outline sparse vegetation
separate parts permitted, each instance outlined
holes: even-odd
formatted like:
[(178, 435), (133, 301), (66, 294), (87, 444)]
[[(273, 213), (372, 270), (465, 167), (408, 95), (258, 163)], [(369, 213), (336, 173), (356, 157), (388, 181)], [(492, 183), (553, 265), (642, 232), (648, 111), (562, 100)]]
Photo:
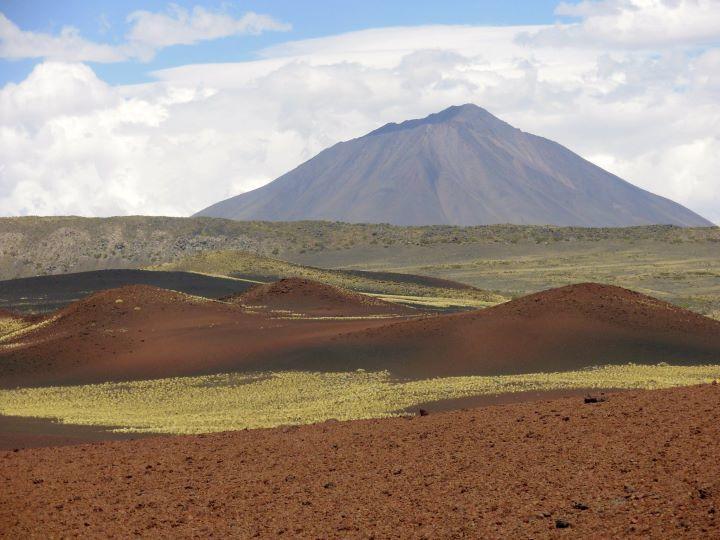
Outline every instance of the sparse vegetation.
[[(432, 247), (440, 245), (468, 246), (525, 244), (550, 245), (618, 241), (626, 244), (652, 241), (667, 244), (720, 243), (720, 228), (682, 228), (662, 225), (624, 228), (596, 228), (500, 225), (468, 227), (439, 226), (403, 227), (384, 224), (356, 224), (314, 221), (282, 222), (249, 222), (207, 218), (181, 218), (131, 216), (107, 218), (56, 217), (34, 217), (0, 218), (0, 276), (6, 279), (45, 273), (68, 272), (113, 267), (141, 267), (157, 261), (168, 262), (188, 254), (202, 251), (232, 249), (289, 259), (303, 249), (308, 257), (321, 252), (356, 250), (371, 246), (419, 246)], [(18, 260), (18, 253), (24, 254), (23, 260)]]
[(0, 313), (0, 339), (7, 335), (14, 334), (19, 331), (26, 327), (30, 324), (22, 319), (10, 316), (5, 316)]
[(442, 308), (457, 307), (483, 307), (503, 302), (506, 298), (498, 294), (471, 288), (458, 288), (436, 287), (413, 282), (403, 278), (393, 281), (389, 279), (378, 279), (359, 273), (309, 267), (239, 251), (215, 251), (195, 254), (173, 262), (149, 267), (149, 269), (163, 271), (178, 270), (233, 277), (253, 277), (259, 280), (269, 282), (283, 278), (294, 277), (309, 279), (355, 291), (372, 294), (388, 301)]
[(457, 309), (461, 308), (468, 309), (479, 309), (495, 305), (499, 302), (492, 298), (485, 300), (478, 298), (464, 297), (457, 295), (459, 297), (445, 296), (423, 296), (399, 295), (376, 293), (369, 293), (376, 297), (386, 301), (427, 308), (444, 309)]
[[(313, 267), (402, 272), (433, 276), (459, 281), (507, 297), (583, 281), (593, 281), (631, 288), (714, 317), (720, 310), (720, 228), (682, 228), (671, 226), (652, 226), (621, 228), (592, 228), (502, 225), (472, 227), (433, 226), (417, 227), (398, 227), (385, 224), (355, 224), (324, 222), (244, 222), (207, 218), (133, 217), (109, 218), (49, 217), (0, 218), (0, 278), (9, 278), (107, 268), (135, 268), (179, 261), (195, 253), (222, 250), (239, 250), (262, 256), (270, 256)], [(457, 294), (351, 286), (347, 281), (338, 284), (361, 292), (414, 296), (459, 298)]]
[[(52, 317), (36, 322), (30, 322), (20, 319), (4, 319), (0, 320), (0, 351), (4, 348), (13, 348), (21, 346), (17, 339), (23, 336), (50, 324), (55, 321), (58, 317)], [(7, 343), (12, 341), (14, 343)]]
[(720, 378), (720, 365), (693, 366), (631, 365), (609, 366), (570, 372), (515, 375), (454, 377), (409, 381), (393, 380), (388, 372), (363, 372), (324, 373), (290, 372), (246, 374), (230, 374), (65, 387), (27, 388), (0, 391), (0, 414), (52, 418), (66, 423), (112, 426), (119, 430), (139, 432), (182, 433), (198, 433), (310, 423), (333, 419), (343, 420), (393, 416), (410, 407), (435, 400), (512, 392), (583, 388), (649, 389), (705, 383)]
[(419, 274), (458, 281), (513, 297), (580, 282), (596, 282), (625, 287), (675, 304), (709, 316), (717, 316), (720, 308), (720, 245), (713, 242), (686, 242), (670, 244), (652, 240), (632, 243), (618, 240), (605, 240), (596, 243), (584, 242), (563, 242), (547, 245), (509, 245), (479, 246), (470, 244), (462, 246), (435, 245), (431, 250), (415, 247), (399, 247), (390, 253), (367, 252), (336, 254), (318, 254), (312, 259), (297, 258), (296, 262), (307, 263), (312, 260), (321, 266), (337, 266)]

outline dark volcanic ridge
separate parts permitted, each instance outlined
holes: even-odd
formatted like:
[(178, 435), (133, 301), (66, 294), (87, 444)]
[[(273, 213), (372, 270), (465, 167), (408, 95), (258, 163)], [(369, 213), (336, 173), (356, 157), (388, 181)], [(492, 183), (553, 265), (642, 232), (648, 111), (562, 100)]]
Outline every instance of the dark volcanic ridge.
[(0, 453), (5, 480), (0, 494), (0, 528), (8, 538), (82, 536), (87, 537), (140, 536), (163, 537), (310, 538), (387, 537), (416, 538), (541, 538), (565, 536), (576, 538), (716, 538), (720, 536), (720, 385), (609, 394), (605, 402), (585, 405), (580, 397), (451, 412), (419, 417), (325, 423), (300, 427), (255, 430), (188, 437), (168, 437)]
[(47, 313), (64, 307), (95, 292), (132, 285), (146, 285), (209, 298), (217, 298), (242, 292), (250, 288), (253, 284), (247, 281), (179, 271), (153, 271), (130, 269), (114, 269), (54, 275), (48, 275), (0, 281), (0, 307), (23, 313)]
[(323, 220), (359, 223), (389, 223), (397, 225), (448, 225), (525, 224), (601, 227), (616, 227), (653, 224), (706, 227), (713, 224), (679, 204), (641, 189), (602, 169), (555, 142), (516, 129), (478, 106), (469, 104), (450, 108), (422, 119), (384, 126), (362, 137), (335, 145), (265, 186), (214, 204), (195, 215), (245, 220), (294, 221), (301, 220)]
[(395, 304), (367, 295), (304, 278), (286, 278), (269, 284), (256, 285), (246, 292), (224, 299), (224, 300), (246, 306), (264, 308), (270, 310), (290, 311), (294, 313), (321, 316), (364, 316), (418, 313), (410, 308)]

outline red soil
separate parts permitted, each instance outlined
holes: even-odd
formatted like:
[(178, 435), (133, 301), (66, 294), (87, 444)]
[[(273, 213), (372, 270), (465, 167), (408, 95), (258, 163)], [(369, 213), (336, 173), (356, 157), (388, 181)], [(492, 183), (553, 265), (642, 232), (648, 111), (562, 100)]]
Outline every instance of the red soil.
[(293, 369), (319, 370), (386, 369), (399, 376), (417, 378), (446, 375), (514, 373), (567, 370), (611, 363), (717, 363), (720, 359), (720, 323), (663, 302), (621, 288), (594, 284), (582, 284), (546, 291), (480, 311), (391, 322), (386, 319), (334, 320), (280, 320), (261, 314), (246, 313), (240, 305), (194, 299), (181, 294), (139, 285), (99, 293), (63, 309), (52, 323), (0, 346), (0, 387), (29, 386), (153, 378), (221, 372)]
[[(352, 351), (356, 362), (367, 368), (381, 367), (405, 376), (516, 373), (574, 369), (611, 363), (716, 363), (720, 361), (720, 322), (658, 300), (619, 287), (586, 283), (541, 292), (484, 310), (404, 321), (340, 337), (324, 349), (325, 360), (338, 362)], [(318, 351), (308, 351), (307, 358), (311, 358)]]
[(585, 537), (718, 538), (720, 527), (720, 386), (707, 385), (691, 388), (612, 394), (606, 402), (587, 405), (579, 398), (499, 406), (403, 419), (326, 423), (303, 427), (260, 430), (193, 437), (162, 438), (0, 453), (0, 535), (8, 538), (141, 536), (157, 538), (214, 537), (387, 538), (508, 538)]
[(418, 313), (410, 308), (387, 302), (377, 298), (307, 279), (299, 278), (286, 278), (270, 284), (257, 285), (246, 292), (225, 300), (248, 306), (256, 306), (271, 310), (285, 310), (301, 314), (319, 316), (364, 316)]
[(156, 378), (249, 369), (259, 370), (290, 359), (289, 353), (309, 346), (345, 332), (369, 328), (388, 322), (381, 319), (351, 320), (342, 321), (274, 320), (260, 314), (247, 313), (240, 306), (190, 297), (180, 293), (139, 285), (100, 292), (60, 310), (47, 325), (0, 345), (0, 387), (33, 386)]

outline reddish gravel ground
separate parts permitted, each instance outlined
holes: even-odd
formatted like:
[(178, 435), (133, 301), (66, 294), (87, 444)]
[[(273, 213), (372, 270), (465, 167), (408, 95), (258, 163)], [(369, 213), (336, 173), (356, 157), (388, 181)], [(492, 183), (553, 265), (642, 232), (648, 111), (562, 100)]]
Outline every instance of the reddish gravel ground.
[(577, 398), (489, 407), (403, 419), (346, 422), (190, 437), (162, 438), (0, 453), (0, 534), (7, 538), (39, 538), (71, 536), (180, 538), (193, 537), (413, 538), (486, 537), (498, 538), (589, 537), (717, 538), (720, 534), (720, 386), (708, 385), (690, 388), (610, 394), (607, 402), (588, 404)]
[(226, 299), (232, 302), (250, 306), (258, 306), (271, 310), (289, 310), (295, 313), (318, 316), (361, 316), (402, 314), (406, 315), (417, 314), (417, 310), (384, 301), (380, 299), (311, 280), (300, 278), (286, 278), (270, 284), (257, 285), (248, 291)]

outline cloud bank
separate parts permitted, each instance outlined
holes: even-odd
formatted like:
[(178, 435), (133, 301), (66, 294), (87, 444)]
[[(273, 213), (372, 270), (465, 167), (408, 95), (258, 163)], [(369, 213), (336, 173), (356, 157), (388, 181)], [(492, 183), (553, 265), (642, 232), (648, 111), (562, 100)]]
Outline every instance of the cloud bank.
[(36, 58), (70, 62), (97, 62), (106, 63), (127, 61), (133, 59), (150, 61), (158, 50), (174, 45), (190, 45), (200, 42), (240, 35), (257, 35), (266, 31), (285, 31), (291, 29), (289, 24), (280, 22), (267, 15), (249, 12), (237, 18), (226, 13), (213, 11), (197, 6), (190, 10), (171, 5), (167, 13), (156, 13), (142, 10), (131, 13), (126, 19), (130, 26), (124, 43), (113, 45), (91, 42), (81, 37), (78, 30), (72, 27), (65, 27), (56, 35), (22, 30), (0, 12), (0, 58), (11, 59)]
[[(100, 80), (89, 66), (71, 62), (41, 63), (21, 84), (9, 84), (0, 90), (0, 214), (69, 214), (92, 215), (139, 214), (188, 215), (216, 201), (262, 185), (336, 142), (359, 136), (387, 122), (423, 116), (454, 104), (474, 102), (523, 130), (556, 140), (588, 159), (645, 189), (671, 198), (720, 223), (720, 50), (701, 35), (698, 42), (687, 39), (652, 49), (604, 42), (597, 36), (578, 45), (570, 39), (556, 44), (527, 38), (562, 27), (508, 27), (436, 26), (376, 29), (277, 46), (263, 51), (259, 61), (184, 66), (155, 73), (156, 83), (113, 87)], [(575, 3), (581, 26), (596, 17), (631, 15), (632, 22), (642, 0)], [(647, 2), (643, 4), (677, 6), (704, 2)]]
[(583, 19), (579, 23), (560, 25), (520, 36), (520, 40), (527, 43), (561, 46), (602, 46), (663, 49), (675, 46), (692, 46), (716, 43), (720, 40), (720, 2), (713, 0), (585, 0), (573, 4), (561, 2), (554, 12), (559, 15)]

